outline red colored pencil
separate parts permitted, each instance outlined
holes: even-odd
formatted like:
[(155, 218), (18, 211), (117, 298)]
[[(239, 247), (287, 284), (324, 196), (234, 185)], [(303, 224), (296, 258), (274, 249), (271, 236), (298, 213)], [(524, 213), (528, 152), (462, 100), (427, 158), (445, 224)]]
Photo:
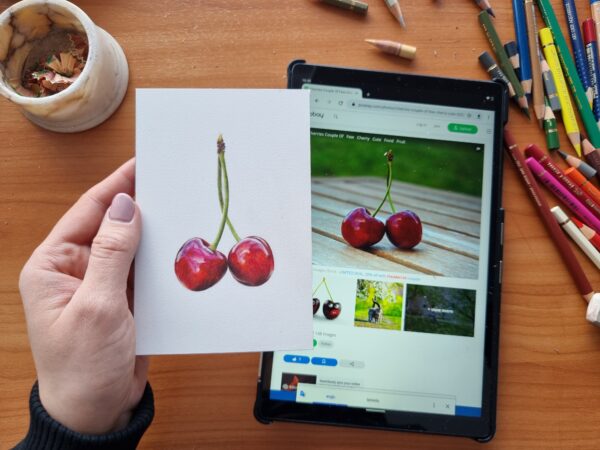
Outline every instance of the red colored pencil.
[(600, 236), (597, 232), (574, 217), (570, 217), (570, 219), (580, 230), (585, 237), (593, 244), (596, 249), (600, 250)]

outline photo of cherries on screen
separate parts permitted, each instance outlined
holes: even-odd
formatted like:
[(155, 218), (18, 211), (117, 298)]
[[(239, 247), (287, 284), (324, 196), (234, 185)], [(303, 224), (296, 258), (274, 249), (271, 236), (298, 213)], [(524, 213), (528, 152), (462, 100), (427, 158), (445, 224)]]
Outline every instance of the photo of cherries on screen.
[(326, 289), (329, 299), (324, 302), (323, 307), (323, 314), (327, 320), (334, 320), (340, 315), (342, 310), (342, 306), (339, 302), (335, 302), (332, 295), (328, 285), (325, 276), (323, 278), (313, 291), (313, 300), (312, 298), (313, 306), (313, 317), (317, 313), (321, 304), (320, 299), (316, 297), (314, 297), (317, 292), (322, 286)]
[[(193, 291), (200, 291), (210, 288), (221, 280), (228, 269), (236, 281), (248, 286), (260, 286), (268, 281), (274, 270), (274, 258), (271, 248), (265, 239), (255, 236), (251, 236), (241, 239), (229, 219), (229, 183), (225, 160), (225, 144), (220, 134), (217, 141), (218, 167), (218, 197), (221, 210), (221, 220), (216, 238), (211, 245), (203, 238), (195, 237), (187, 240), (178, 251), (175, 262), (175, 272), (178, 279), (185, 287)], [(227, 257), (217, 249), (222, 237), (226, 223), (237, 243), (232, 248)]]
[[(412, 211), (408, 210), (397, 212), (391, 197), (393, 152), (390, 150), (383, 155), (387, 158), (387, 185), (386, 192), (379, 206), (372, 215), (365, 207), (359, 207), (351, 210), (342, 221), (341, 230), (344, 240), (354, 248), (365, 249), (374, 245), (382, 240), (385, 233), (393, 245), (401, 249), (412, 249), (422, 240), (422, 225), (419, 216)], [(392, 213), (384, 223), (376, 217), (387, 199), (389, 203)]]

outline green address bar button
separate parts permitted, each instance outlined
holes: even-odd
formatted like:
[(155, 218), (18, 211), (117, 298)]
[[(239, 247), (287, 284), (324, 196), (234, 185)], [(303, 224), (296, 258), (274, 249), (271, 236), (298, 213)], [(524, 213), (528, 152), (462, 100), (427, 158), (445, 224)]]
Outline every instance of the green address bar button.
[(475, 125), (463, 124), (455, 123), (451, 123), (447, 125), (450, 132), (463, 133), (472, 134), (476, 134), (478, 130), (476, 126)]

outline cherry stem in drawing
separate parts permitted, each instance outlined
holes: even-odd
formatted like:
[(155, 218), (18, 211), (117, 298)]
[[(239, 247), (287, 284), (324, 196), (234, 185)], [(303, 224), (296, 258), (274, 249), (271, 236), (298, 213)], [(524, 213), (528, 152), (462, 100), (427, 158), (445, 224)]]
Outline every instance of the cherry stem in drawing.
[[(220, 157), (218, 160), (218, 194), (221, 211), (223, 211), (224, 207), (223, 195), (222, 178), (223, 178), (222, 174), (223, 170), (224, 172), (225, 158), (223, 154), (223, 164)], [(240, 238), (234, 227), (231, 222), (227, 214), (226, 221), (227, 225), (237, 243), (240, 241)]]
[(219, 161), (223, 169), (224, 199), (224, 203), (222, 211), (222, 216), (217, 235), (214, 240), (210, 246), (211, 251), (216, 251), (222, 237), (225, 226), (226, 223), (229, 205), (229, 185), (227, 172), (225, 163), (224, 158), (225, 144), (223, 140), (222, 135), (219, 135), (217, 142), (218, 156)]

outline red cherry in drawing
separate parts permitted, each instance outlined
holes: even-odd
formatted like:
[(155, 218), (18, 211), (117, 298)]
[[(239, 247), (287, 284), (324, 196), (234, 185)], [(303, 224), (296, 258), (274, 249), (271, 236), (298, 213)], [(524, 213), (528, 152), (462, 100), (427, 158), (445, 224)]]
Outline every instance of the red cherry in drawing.
[(372, 216), (364, 207), (353, 209), (347, 214), (342, 223), (341, 230), (343, 238), (352, 246), (356, 248), (365, 248), (374, 245), (382, 239), (385, 232), (385, 227), (382, 221)]
[(272, 251), (269, 245), (263, 238), (252, 236), (241, 240), (230, 250), (227, 261), (229, 268), (234, 278), (241, 283), (250, 286), (258, 286), (263, 284), (270, 278), (274, 268), (274, 260)]
[(315, 315), (318, 310), (320, 306), (320, 300), (317, 298), (313, 298), (313, 315)]
[(422, 225), (420, 219), (417, 214), (409, 210), (405, 210), (394, 214), (387, 219), (385, 227), (388, 238), (396, 247), (403, 249), (410, 249), (417, 245), (422, 240)]
[(224, 254), (216, 250), (211, 250), (208, 242), (200, 238), (192, 238), (185, 242), (178, 252), (175, 261), (175, 273), (180, 282), (187, 288), (194, 291), (201, 291), (209, 288), (215, 284), (223, 277), (227, 270), (227, 261)]
[(341, 304), (338, 302), (333, 302), (330, 298), (323, 306), (323, 312), (326, 318), (330, 320), (334, 320), (335, 319), (340, 315), (341, 311)]

